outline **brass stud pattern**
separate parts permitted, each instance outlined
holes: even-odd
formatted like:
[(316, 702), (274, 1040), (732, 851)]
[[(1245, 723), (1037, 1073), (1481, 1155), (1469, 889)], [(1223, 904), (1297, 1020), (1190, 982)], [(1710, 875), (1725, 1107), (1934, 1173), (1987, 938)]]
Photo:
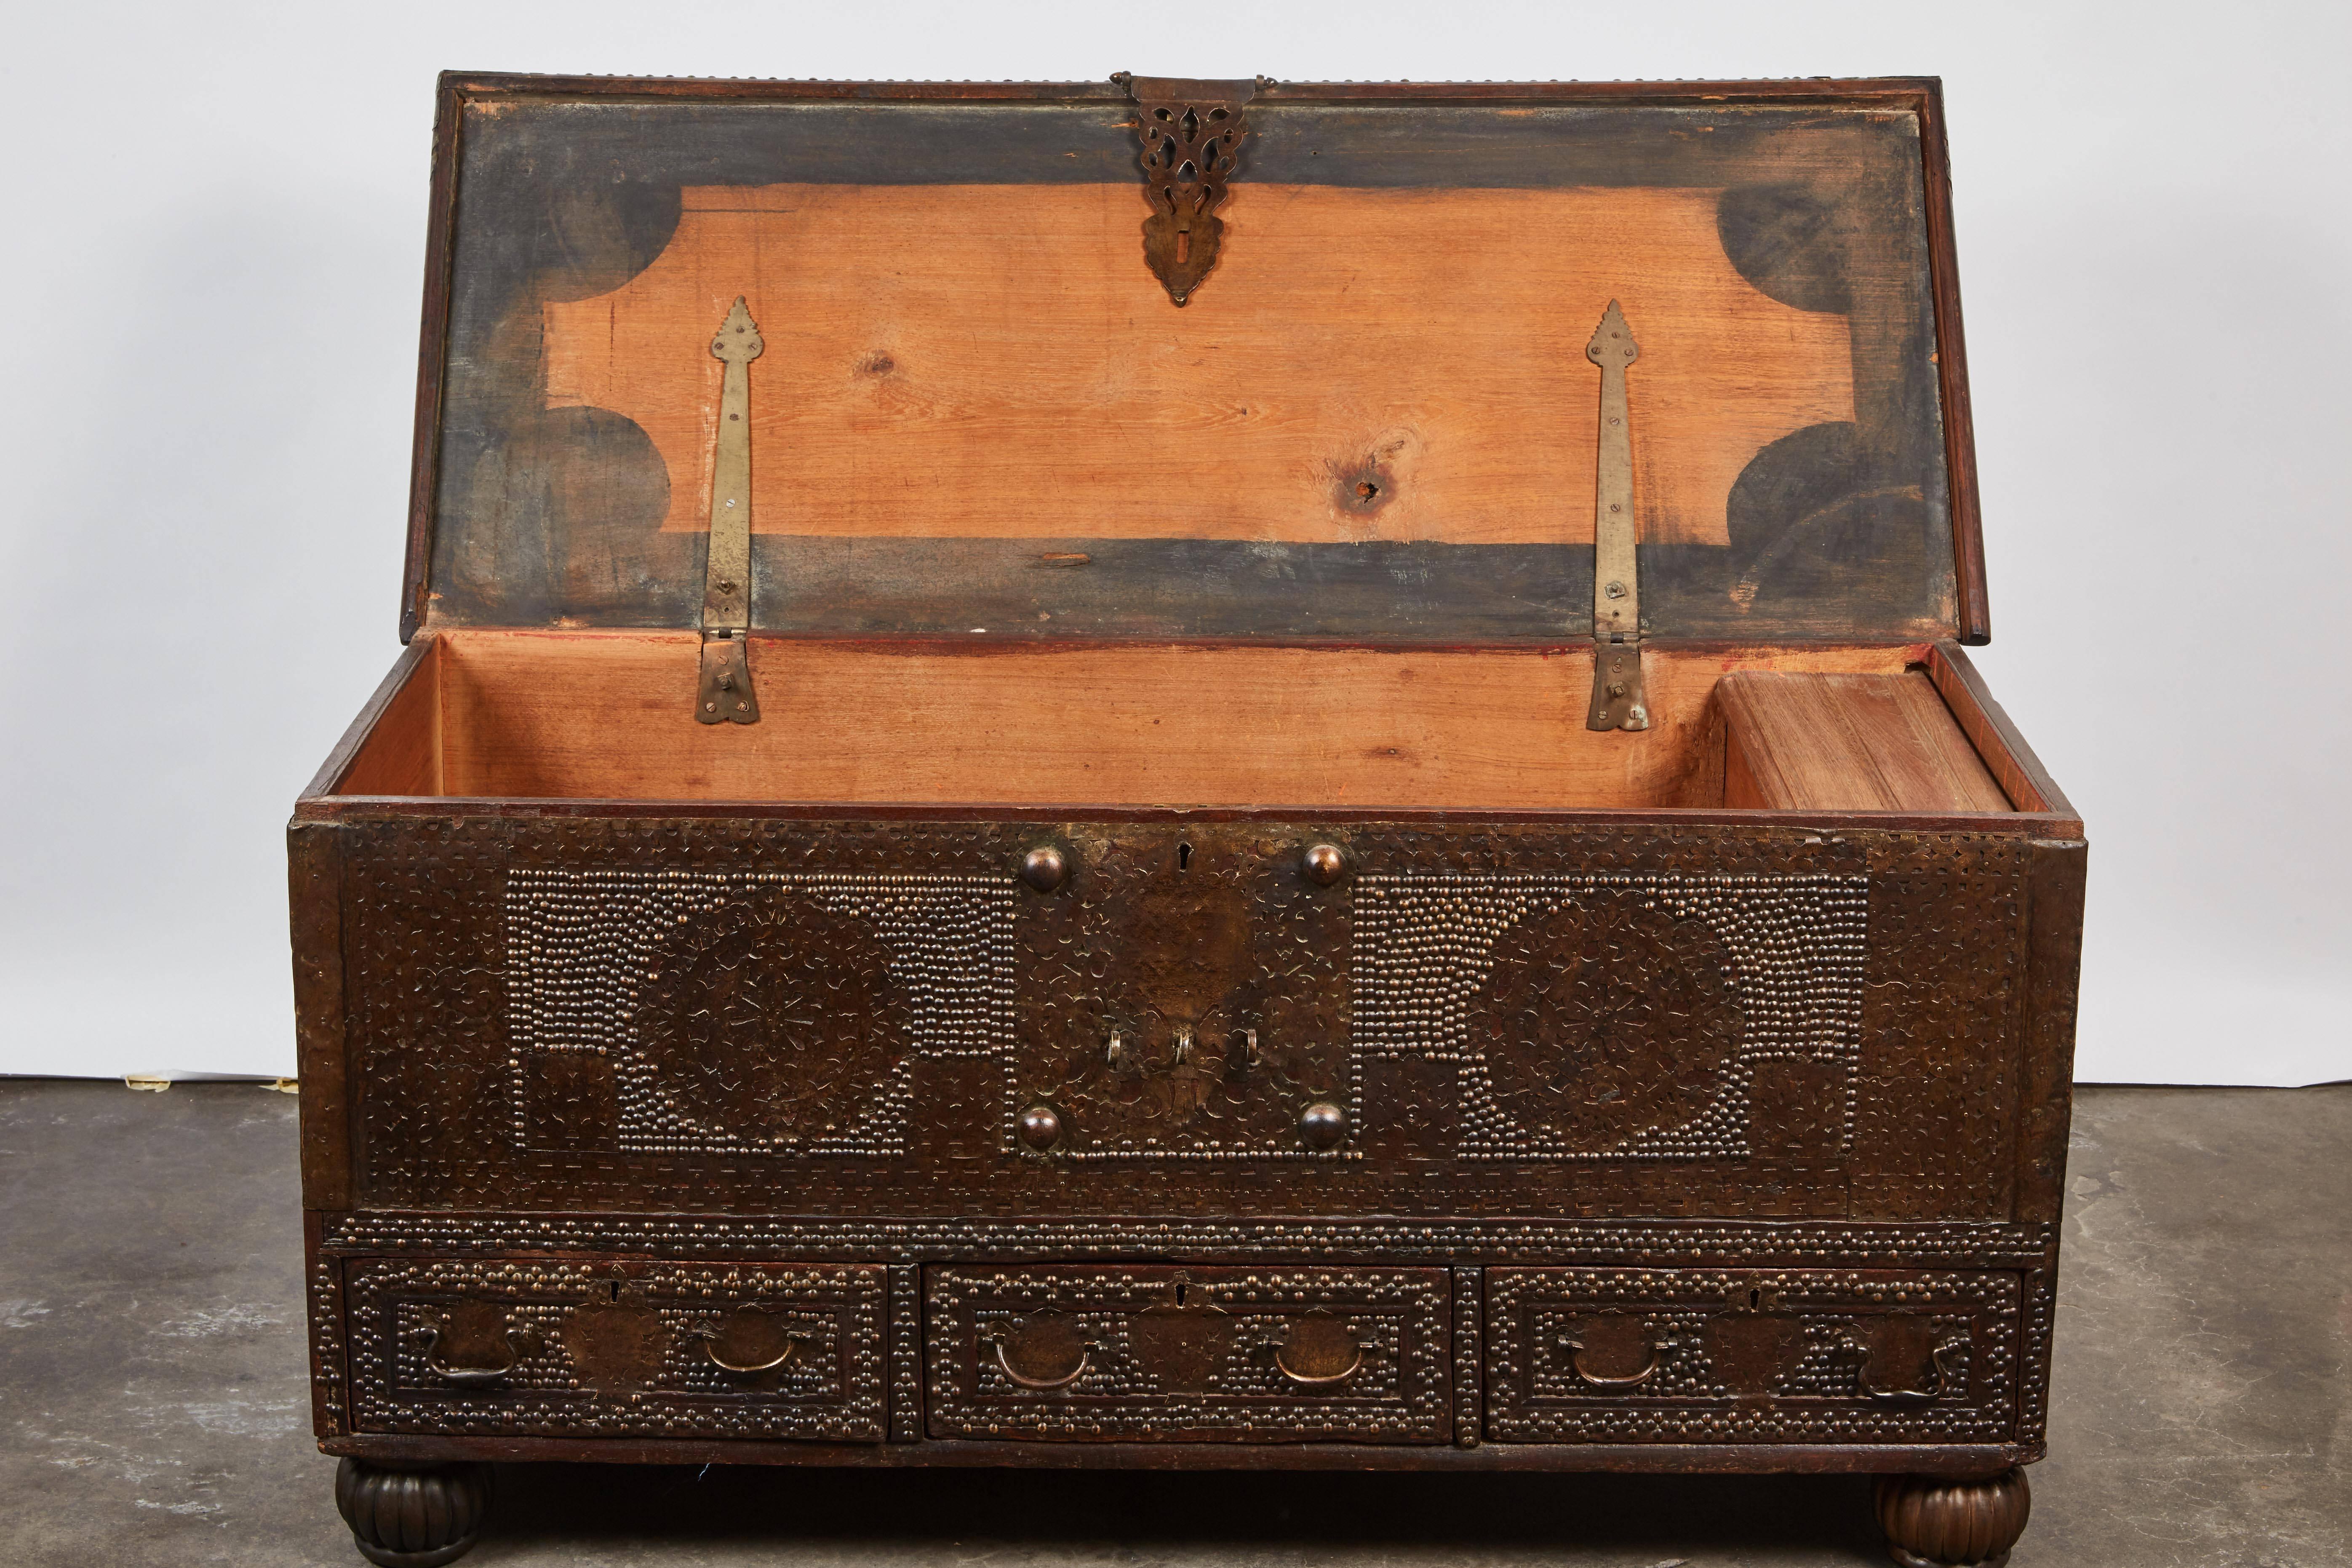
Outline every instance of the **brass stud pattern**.
[[(1051, 1159), (1070, 1164), (1177, 1163), (1235, 1166), (1275, 1161), (1361, 1162), (1363, 1152), (1345, 1140), (1317, 1145), (1300, 1138), (1299, 1112), (1307, 1102), (1329, 1100), (1352, 1121), (1362, 1115), (1356, 1058), (1348, 1047), (1349, 889), (1328, 893), (1303, 881), (1296, 838), (1274, 852), (1235, 851), (1221, 834), (1150, 826), (1086, 838), (1083, 879), (1075, 897), (1023, 898), (1014, 914), (1018, 1047), (1003, 1101), (1001, 1146), (1013, 1154), (1032, 1152), (1018, 1125), (1032, 1104), (1051, 1103), (1063, 1122)], [(1226, 994), (1200, 1014), (1160, 1017), (1137, 982), (1149, 966), (1192, 969), (1199, 955), (1169, 945), (1168, 929), (1149, 918), (1154, 897), (1178, 891), (1223, 902), (1247, 933)]]
[[(530, 1147), (533, 1053), (585, 1052), (613, 1062), (617, 1117), (608, 1144), (625, 1153), (900, 1156), (908, 1152), (916, 1058), (1005, 1056), (1013, 1032), (1012, 879), (1006, 876), (517, 869), (507, 888), (508, 1029), (513, 1138), (518, 1148)], [(772, 1139), (699, 1123), (664, 1081), (658, 1060), (645, 1048), (640, 1013), (666, 948), (697, 925), (781, 893), (864, 925), (885, 953), (892, 989), (909, 1013), (906, 1045), (846, 1120), (807, 1135)]]
[(2055, 1246), (2056, 1226), (2045, 1222), (1935, 1221), (1904, 1224), (1790, 1221), (1551, 1219), (1224, 1218), (1172, 1214), (1150, 1219), (966, 1217), (962, 1218), (794, 1220), (748, 1216), (360, 1213), (322, 1216), (323, 1246), (360, 1253), (633, 1253), (751, 1261), (794, 1256), (844, 1258), (878, 1254), (949, 1258), (987, 1249), (992, 1256), (1047, 1258), (1086, 1253), (1264, 1258), (1364, 1257), (1389, 1253), (1437, 1263), (1495, 1257), (1663, 1267), (1765, 1263), (1888, 1268), (1906, 1258), (1927, 1265), (2013, 1269), (2043, 1268)]
[[(1766, 1060), (1790, 1059), (1836, 1064), (1844, 1075), (1840, 1146), (1853, 1141), (1855, 1112), (1853, 1069), (1861, 1039), (1862, 979), (1868, 912), (1868, 879), (1863, 875), (1743, 876), (1635, 872), (1584, 875), (1539, 873), (1368, 874), (1357, 885), (1353, 991), (1354, 1047), (1370, 1056), (1413, 1056), (1454, 1063), (1464, 1108), (1459, 1156), (1474, 1160), (1679, 1160), (1748, 1156), (1747, 1119), (1755, 1066)], [(1689, 1121), (1640, 1130), (1613, 1148), (1567, 1148), (1513, 1118), (1473, 1025), (1503, 942), (1538, 940), (1548, 919), (1628, 899), (1635, 906), (1703, 926), (1730, 958), (1725, 976), (1738, 1023), (1738, 1044), (1704, 1109)], [(1656, 975), (1609, 975), (1611, 985), (1636, 993)]]
[[(1487, 1270), (1487, 1435), (1500, 1440), (1631, 1442), (2001, 1442), (2012, 1439), (2021, 1321), (2018, 1276), (2010, 1273), (1575, 1268)], [(1924, 1319), (1939, 1344), (1950, 1345), (1953, 1374), (1934, 1398), (1915, 1402), (1874, 1401), (1860, 1389), (1857, 1362), (1846, 1348), (1860, 1328), (1895, 1314)], [(1710, 1359), (1708, 1324), (1736, 1314), (1750, 1290), (1774, 1301), (1774, 1310), (1796, 1320), (1804, 1337), (1765, 1395), (1746, 1395), (1724, 1383)], [(1644, 1342), (1654, 1347), (1659, 1371), (1634, 1390), (1597, 1389), (1577, 1377), (1559, 1342), (1598, 1314), (1639, 1317)]]
[(889, 1435), (892, 1442), (919, 1441), (922, 1435), (920, 1312), (920, 1266), (909, 1258), (888, 1264), (889, 1320)]
[[(581, 1310), (606, 1300), (617, 1270), (606, 1264), (510, 1258), (478, 1260), (373, 1260), (351, 1266), (351, 1319), (377, 1328), (356, 1336), (351, 1348), (355, 1430), (411, 1434), (737, 1438), (817, 1437), (877, 1442), (884, 1436), (884, 1271), (877, 1267), (713, 1264), (627, 1265), (627, 1283), (658, 1315), (659, 1360), (644, 1387), (630, 1392), (586, 1387), (563, 1342), (567, 1327)], [(455, 1300), (503, 1303), (509, 1321), (539, 1330), (534, 1345), (508, 1377), (485, 1387), (454, 1387), (426, 1370), (421, 1332)], [(693, 1331), (754, 1301), (810, 1337), (785, 1367), (747, 1384), (712, 1367)]]
[[(1724, 1176), (1712, 1212), (1758, 1219), (1584, 1220), (1549, 1199), (1570, 1183), (1641, 1183), (1645, 1169), (1501, 1171), (1433, 1193), (1390, 1181), (1381, 1163), (1316, 1172), (1339, 1215), (1307, 1214), (1278, 1171), (1208, 1167), (1171, 1184), (1163, 1170), (1086, 1171), (1087, 1218), (1036, 1201), (1063, 1173), (1034, 1161), (967, 1206), (915, 1155), (880, 1182), (869, 1167), (814, 1166), (804, 1176), (824, 1218), (761, 1217), (774, 1167), (722, 1152), (557, 1160), (516, 1152), (499, 1095), (512, 983), (501, 889), (544, 867), (616, 867), (650, 886), (677, 868), (723, 880), (743, 864), (859, 872), (879, 883), (917, 871), (995, 882), (1016, 904), (1013, 874), (1036, 825), (776, 824), (709, 818), (373, 819), (346, 821), (343, 947), (354, 1079), (361, 1212), (319, 1216), (323, 1245), (308, 1275), (321, 1433), (355, 1428), (341, 1385), (345, 1327), (373, 1339), (383, 1321), (342, 1301), (341, 1272), (396, 1253), (450, 1266), (524, 1251), (566, 1266), (586, 1254), (695, 1258), (719, 1270), (765, 1261), (891, 1259), (887, 1425), (901, 1438), (918, 1436), (921, 1412), (919, 1265), (984, 1255), (1011, 1263), (1076, 1257), (1202, 1258), (1292, 1272), (1309, 1264), (1562, 1265), (1584, 1269), (2000, 1270), (2020, 1292), (2016, 1333), (1975, 1315), (1958, 1368), (1969, 1403), (1986, 1384), (1989, 1349), (2008, 1356), (2016, 1393), (2013, 1445), (2041, 1445), (2055, 1226), (1978, 1220), (1835, 1222), (1785, 1167)], [(2021, 842), (2000, 836), (1862, 832), (1828, 839), (1698, 828), (1562, 829), (1490, 825), (1368, 829), (1354, 838), (1381, 869), (1416, 876), (1720, 877), (1725, 887), (1867, 865), (1874, 1037), (1897, 1073), (1941, 1073), (1958, 1055), (1942, 1036), (1953, 1016), (2017, 1019), (2026, 926)], [(1898, 1212), (2000, 1214), (2015, 1147), (2000, 1119), (1973, 1108), (2011, 1103), (2017, 1089), (2014, 1058), (1973, 1054), (1968, 1106), (1872, 1100), (1856, 1161), (1894, 1147), (1917, 1165), (1833, 1164), (1826, 1181), (1885, 1174)], [(1459, 1063), (1427, 1090), (1409, 1075), (1432, 1055), (1392, 1030), (1393, 1059), (1371, 1063), (1365, 1079), (1388, 1099), (1364, 1113), (1451, 1128)], [(1450, 1371), (1456, 1406), (1439, 1427), (1458, 1443), (1465, 1431), (1459, 1334)], [(1864, 1412), (1846, 1429), (1905, 1431), (1916, 1408)], [(1507, 1177), (1560, 1217), (1531, 1219), (1498, 1199)], [(1795, 1310), (1819, 1328), (1859, 1309), (1801, 1298)], [(1269, 829), (1295, 889), (1298, 829)], [(977, 1104), (999, 1107), (1015, 1089), (1007, 1076), (980, 1081)], [(1441, 979), (1465, 962), (1457, 951), (1432, 957)], [(1883, 1004), (1897, 994), (1936, 997), (1927, 1009)], [(1809, 1395), (1816, 1408), (1854, 1409), (1832, 1395)], [(480, 1101), (490, 1086), (488, 1115), (451, 1114)], [(1721, 1414), (1709, 1396), (1676, 1407)], [(1641, 1311), (1698, 1312), (1673, 1300)], [(544, 1389), (530, 1399), (594, 1400)], [(1963, 1315), (1929, 1300), (1938, 1323)], [(434, 1391), (436, 1402), (492, 1394)], [(990, 1052), (956, 1069), (977, 1077)], [(1446, 1152), (1434, 1133), (1415, 1152)]]
[[(562, 1158), (515, 1147), (504, 1082), (510, 1058), (505, 889), (518, 872), (593, 866), (642, 876), (759, 870), (997, 876), (1023, 914), (1087, 900), (1031, 897), (1012, 879), (1037, 824), (783, 821), (709, 817), (356, 816), (335, 827), (342, 869), (341, 957), (352, 1081), (365, 1085), (352, 1114), (357, 1201), (367, 1209), (489, 1214), (521, 1210), (716, 1215), (761, 1212), (777, 1159), (558, 1149)], [(1878, 1059), (1898, 1083), (1967, 1073), (1967, 1097), (1872, 1099), (1853, 1147), (1800, 1172), (1759, 1152), (1752, 1164), (1716, 1161), (1696, 1176), (1696, 1200), (1720, 1217), (1832, 1218), (1866, 1163), (1904, 1213), (1997, 1214), (2016, 1140), (1998, 1108), (2017, 1103), (2019, 1051), (1988, 1052), (1949, 1021), (1978, 1017), (2010, 1039), (2021, 1028), (2031, 846), (2014, 835), (1742, 828), (1442, 823), (1360, 827), (1349, 840), (1360, 866), (1401, 874), (1869, 874), (1869, 1017)], [(1209, 1163), (1172, 1189), (1143, 1161), (1087, 1172), (1088, 1206), (1099, 1214), (1297, 1215), (1321, 1205), (1362, 1213), (1458, 1216), (1566, 1211), (1577, 1193), (1617, 1213), (1637, 1212), (1654, 1167), (1640, 1160), (1466, 1163), (1442, 1191), (1342, 1148), (1315, 1158), (1337, 1166), (1312, 1189), (1264, 1178), (1257, 1152)], [(808, 1161), (809, 1200), (877, 1219), (972, 1214), (1024, 1222), (1061, 1201), (1060, 1173), (1031, 1161), (972, 1193), (919, 1142), (887, 1183), (874, 1183), (864, 1161)], [(1457, 1146), (1458, 1071), (1408, 1058), (1357, 1063), (1340, 1010), (1335, 1030), (1261, 1031), (1262, 1053), (1276, 1066), (1287, 1041), (1328, 1041), (1334, 1074), (1299, 1089), (1340, 1099), (1366, 1129), (1395, 1128), (1417, 1157), (1448, 1159)], [(924, 1080), (997, 1106), (1002, 1138), (1030, 1097), (1050, 1097), (1076, 1125), (1094, 1128), (1051, 1084), (978, 1058), (930, 1063)], [(1294, 868), (1309, 826), (1249, 824), (1301, 902), (1352, 911), (1362, 900), (1352, 878), (1342, 899), (1310, 891)], [(1777, 1082), (1818, 1078), (1832, 1135), (1837, 1065), (1775, 1062), (1759, 1079), (1757, 1138)], [(1021, 937), (1021, 1005), (1081, 998), (1080, 977), (1038, 968)], [(1313, 934), (1313, 952), (1349, 963), (1344, 925)], [(549, 1052), (540, 1059), (604, 1074), (612, 1058)], [(1276, 1133), (1294, 1151), (1297, 1099), (1282, 1100)], [(1095, 833), (1088, 829), (1084, 892), (1093, 888)], [(1357, 1098), (1357, 1073), (1381, 1102)], [(593, 1109), (584, 1091), (567, 1109)]]
[[(1348, 1440), (1443, 1442), (1449, 1437), (1449, 1275), (1431, 1269), (1277, 1268), (1250, 1271), (1190, 1270), (1192, 1304), (1215, 1314), (1199, 1331), (1213, 1335), (1210, 1373), (1199, 1390), (1169, 1387), (1138, 1343), (1136, 1322), (1170, 1305), (1167, 1272), (1109, 1266), (1050, 1268), (956, 1268), (931, 1269), (927, 1282), (929, 1427), (932, 1436), (1181, 1441), (1220, 1437), (1270, 1441)], [(1044, 1310), (1067, 1314), (1095, 1347), (1080, 1377), (1062, 1389), (1029, 1390), (1014, 1385), (978, 1347), (984, 1336)], [(1328, 1392), (1303, 1394), (1279, 1376), (1270, 1353), (1293, 1319), (1308, 1312), (1339, 1321), (1364, 1352), (1362, 1370)]]
[(1482, 1331), (1484, 1270), (1474, 1266), (1453, 1269), (1454, 1444), (1466, 1449), (1479, 1446), (1483, 1432), (1484, 1351)]
[(314, 1425), (319, 1436), (340, 1436), (346, 1428), (349, 1404), (345, 1381), (344, 1310), (341, 1258), (314, 1253), (309, 1266), (309, 1323), (313, 1367)]
[(2017, 1441), (2038, 1447), (2045, 1441), (2053, 1323), (2056, 1296), (2053, 1272), (2044, 1268), (2029, 1270), (2023, 1277), (2024, 1314), (2020, 1363), (2021, 1398)]
[[(312, 1331), (331, 1401), (342, 1359), (340, 1279), (346, 1248), (457, 1253), (493, 1247), (564, 1254), (683, 1251), (722, 1257), (716, 1267), (740, 1272), (746, 1254), (849, 1255), (907, 1247), (889, 1269), (889, 1432), (897, 1442), (920, 1438), (923, 1403), (918, 1259), (968, 1257), (979, 1247), (1045, 1259), (1080, 1254), (1381, 1258), (1426, 1261), (1475, 1255), (1531, 1262), (1614, 1256), (1634, 1268), (1555, 1269), (1454, 1268), (1452, 1271), (1452, 1441), (1468, 1447), (1485, 1436), (1549, 1440), (1575, 1430), (1595, 1441), (1709, 1440), (1867, 1441), (2005, 1440), (2038, 1448), (2042, 1415), (2023, 1411), (2007, 1434), (2008, 1386), (2022, 1373), (2021, 1397), (2036, 1398), (2048, 1357), (2054, 1225), (1949, 1221), (1891, 1226), (1819, 1223), (1678, 1222), (1056, 1222), (1009, 1225), (981, 1220), (923, 1223), (607, 1216), (322, 1215), (323, 1252), (313, 1259)], [(1725, 1423), (1726, 1390), (1698, 1384), (1639, 1430), (1623, 1421), (1609, 1434), (1590, 1434), (1552, 1403), (1518, 1402), (1520, 1415), (1551, 1424), (1511, 1430), (1512, 1381), (1552, 1324), (1528, 1325), (1524, 1306), (1641, 1306), (1685, 1320), (1666, 1350), (1674, 1357), (1704, 1352), (1691, 1324), (1754, 1289), (1805, 1321), (1808, 1360), (1762, 1426)], [(1954, 1384), (1963, 1405), (1855, 1408), (1853, 1364), (1833, 1353), (1866, 1305), (1872, 1310), (1930, 1313), (1939, 1338), (1967, 1331)], [(1883, 1269), (1936, 1259), (2000, 1273), (1910, 1275), (1895, 1283)], [(433, 1291), (486, 1264), (436, 1256), (423, 1266), (457, 1271), (426, 1279)], [(1486, 1398), (1480, 1318), (1493, 1347), (1494, 1391)], [(1786, 1259), (1874, 1270), (1841, 1276), (1819, 1267), (1787, 1270)], [(374, 1321), (373, 1299), (353, 1303), (352, 1323)], [(614, 1266), (582, 1264), (592, 1290)], [(353, 1356), (355, 1379), (371, 1374), (365, 1353)], [(381, 1259), (352, 1258), (355, 1279)], [(1496, 1298), (1483, 1315), (1482, 1276)], [(1480, 1404), (1498, 1412), (1489, 1435)], [(1678, 1293), (1658, 1299), (1661, 1280)]]

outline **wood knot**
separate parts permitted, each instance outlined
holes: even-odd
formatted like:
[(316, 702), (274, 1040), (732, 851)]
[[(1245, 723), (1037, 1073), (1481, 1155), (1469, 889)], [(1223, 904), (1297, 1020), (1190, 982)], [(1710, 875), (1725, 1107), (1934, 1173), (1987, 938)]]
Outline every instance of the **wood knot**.
[(1385, 465), (1378, 462), (1369, 462), (1339, 474), (1334, 487), (1335, 503), (1341, 511), (1360, 516), (1371, 516), (1387, 505), (1394, 494), (1395, 478)]

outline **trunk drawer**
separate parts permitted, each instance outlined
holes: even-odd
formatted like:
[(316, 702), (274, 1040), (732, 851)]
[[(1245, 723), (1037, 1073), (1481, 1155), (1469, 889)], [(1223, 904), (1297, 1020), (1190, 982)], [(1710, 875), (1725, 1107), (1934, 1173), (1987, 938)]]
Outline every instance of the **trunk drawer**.
[(534, 1259), (419, 1260), (356, 1258), (345, 1265), (354, 1429), (384, 1433), (883, 1440), (885, 1269), (880, 1266), (630, 1262), (562, 1263)]
[(2006, 1441), (2015, 1433), (2021, 1280), (2015, 1273), (1801, 1269), (1642, 1269), (1560, 1268), (1486, 1270), (1486, 1436), (1497, 1441), (1933, 1443)]
[(1025, 1267), (943, 1266), (927, 1270), (929, 1430), (933, 1437), (1102, 1441), (1442, 1443), (1450, 1437), (1450, 1279), (1444, 1269), (1068, 1265)]

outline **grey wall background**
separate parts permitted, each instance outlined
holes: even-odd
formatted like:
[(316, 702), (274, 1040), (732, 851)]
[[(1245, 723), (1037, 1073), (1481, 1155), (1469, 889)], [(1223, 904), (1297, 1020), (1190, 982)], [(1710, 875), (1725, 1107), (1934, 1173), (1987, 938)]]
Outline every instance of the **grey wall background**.
[(1941, 74), (1947, 86), (1996, 637), (1980, 664), (2090, 824), (2095, 847), (2078, 1072), (2085, 1079), (2292, 1084), (2352, 1077), (2351, 842), (2339, 805), (2352, 751), (2339, 651), (2352, 501), (2352, 216), (2343, 161), (2352, 126), (2339, 79), (2352, 28), (2337, 5), (1653, 5), (1318, 4), (1178, 11), (1129, 5), (648, 5), (642, 0), (411, 1), (399, 6), (197, 4), (28, 7), (12, 17), (0, 81), (10, 161), (0, 428), (0, 1072), (292, 1072), (281, 831), (292, 798), (394, 657), (434, 79), (439, 68), (645, 74), (1091, 79), (1122, 68), (1162, 75), (1459, 79)]

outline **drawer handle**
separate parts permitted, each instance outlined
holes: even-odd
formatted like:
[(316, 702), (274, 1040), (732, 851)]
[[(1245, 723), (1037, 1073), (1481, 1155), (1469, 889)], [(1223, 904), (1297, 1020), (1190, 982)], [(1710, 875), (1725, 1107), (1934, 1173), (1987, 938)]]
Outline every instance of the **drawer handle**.
[(758, 1373), (782, 1367), (794, 1356), (813, 1336), (806, 1331), (791, 1331), (786, 1333), (782, 1350), (770, 1360), (755, 1363), (737, 1364), (725, 1360), (716, 1348), (720, 1331), (712, 1323), (705, 1322), (693, 1331), (693, 1336), (699, 1340), (704, 1355), (712, 1365), (726, 1373), (740, 1374)]
[(538, 1336), (528, 1328), (509, 1327), (504, 1333), (508, 1348), (508, 1359), (501, 1366), (472, 1368), (453, 1367), (441, 1361), (436, 1353), (441, 1332), (440, 1325), (427, 1325), (418, 1331), (425, 1370), (447, 1383), (463, 1386), (478, 1386), (498, 1382), (511, 1374), (521, 1362), (537, 1349)]
[(1916, 1389), (1881, 1389), (1873, 1386), (1868, 1378), (1868, 1350), (1864, 1346), (1848, 1340), (1843, 1347), (1855, 1361), (1855, 1385), (1859, 1396), (1874, 1403), (1929, 1403), (1942, 1396), (1957, 1378), (1950, 1362), (1959, 1352), (1959, 1345), (1951, 1342), (1937, 1345), (1931, 1352), (1932, 1373), (1927, 1388)]
[(1647, 1344), (1647, 1362), (1637, 1373), (1623, 1376), (1603, 1376), (1591, 1373), (1582, 1365), (1585, 1347), (1581, 1342), (1572, 1338), (1563, 1337), (1558, 1342), (1560, 1348), (1570, 1352), (1570, 1367), (1578, 1379), (1588, 1386), (1598, 1389), (1612, 1390), (1631, 1388), (1645, 1384), (1656, 1373), (1661, 1364), (1659, 1345), (1653, 1343)]
[(1067, 1374), (1054, 1378), (1033, 1378), (1019, 1372), (1011, 1363), (1003, 1337), (994, 1337), (990, 1340), (997, 1363), (1005, 1377), (1019, 1388), (1034, 1391), (1053, 1391), (1067, 1387), (1077, 1382), (1089, 1369), (1094, 1342), (1089, 1342), (1083, 1345), (1077, 1363)]
[(1357, 1373), (1365, 1363), (1365, 1352), (1361, 1346), (1356, 1346), (1353, 1359), (1346, 1368), (1334, 1373), (1318, 1375), (1302, 1373), (1292, 1369), (1284, 1360), (1284, 1352), (1286, 1346), (1277, 1345), (1274, 1351), (1273, 1361), (1277, 1372), (1291, 1384), (1305, 1387), (1328, 1387), (1341, 1384)]

